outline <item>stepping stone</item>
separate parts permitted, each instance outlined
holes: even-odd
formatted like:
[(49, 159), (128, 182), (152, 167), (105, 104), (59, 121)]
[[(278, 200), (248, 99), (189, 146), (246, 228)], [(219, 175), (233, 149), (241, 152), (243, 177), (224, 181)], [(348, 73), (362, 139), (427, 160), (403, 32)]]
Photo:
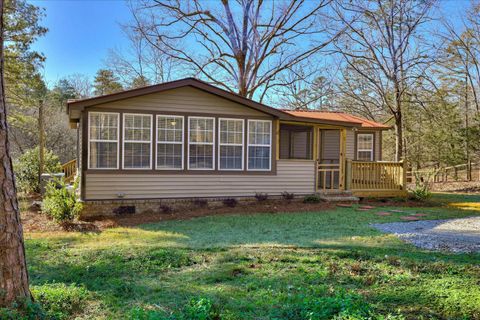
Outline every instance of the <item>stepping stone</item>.
[(415, 213), (417, 214), (413, 214), (410, 216), (419, 217), (425, 217), (429, 215), (421, 213)]
[(392, 214), (389, 212), (376, 212), (375, 214), (379, 216), (389, 216)]
[(394, 210), (389, 210), (390, 212), (399, 213), (406, 213), (404, 211), (396, 209), (392, 209)]
[(406, 221), (416, 221), (421, 220), (418, 217), (414, 216), (403, 216), (399, 218)]
[(355, 209), (358, 211), (370, 211), (370, 209), (360, 208)]
[(369, 209), (373, 209), (376, 207), (372, 206), (364, 205), (365, 206), (361, 206), (358, 208), (362, 209), (371, 210)]
[(339, 203), (341, 204), (337, 204), (337, 207), (351, 208), (353, 206), (350, 204), (345, 204)]

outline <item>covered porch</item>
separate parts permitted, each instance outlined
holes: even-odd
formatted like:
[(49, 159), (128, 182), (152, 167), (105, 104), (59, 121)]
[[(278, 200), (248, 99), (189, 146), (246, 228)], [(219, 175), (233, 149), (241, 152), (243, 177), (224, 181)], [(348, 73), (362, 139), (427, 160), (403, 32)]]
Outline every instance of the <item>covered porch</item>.
[(277, 160), (304, 161), (314, 161), (316, 170), (311, 173), (315, 175), (315, 192), (328, 194), (333, 193), (351, 192), (356, 197), (388, 197), (403, 196), (407, 194), (406, 187), (405, 166), (403, 162), (389, 162), (381, 160), (381, 135), (374, 132), (355, 128), (339, 126), (314, 124), (306, 122), (277, 121)]

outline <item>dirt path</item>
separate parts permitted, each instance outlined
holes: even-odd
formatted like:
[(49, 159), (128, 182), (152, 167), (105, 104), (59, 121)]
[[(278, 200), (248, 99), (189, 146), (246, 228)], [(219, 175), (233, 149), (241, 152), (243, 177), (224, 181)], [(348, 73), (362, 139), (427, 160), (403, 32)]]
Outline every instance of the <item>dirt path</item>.
[(405, 222), (378, 224), (372, 225), (379, 230), (386, 233), (392, 233), (396, 235), (400, 238), (418, 247), (431, 250), (442, 250), (456, 252), (480, 252), (480, 217), (472, 217), (468, 218), (443, 220), (429, 220), (410, 222)]

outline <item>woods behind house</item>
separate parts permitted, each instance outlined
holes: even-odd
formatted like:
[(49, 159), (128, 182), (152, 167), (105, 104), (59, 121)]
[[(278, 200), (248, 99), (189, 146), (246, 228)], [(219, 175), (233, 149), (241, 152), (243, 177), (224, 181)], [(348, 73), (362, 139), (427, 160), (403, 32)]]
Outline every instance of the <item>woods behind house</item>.
[(451, 166), (478, 160), (480, 148), (480, 4), (473, 1), (460, 22), (444, 15), (442, 3), (434, 0), (418, 1), (409, 0), (301, 1), (282, 1), (276, 2), (247, 0), (239, 2), (169, 1), (133, 1), (128, 3), (132, 17), (121, 26), (125, 39), (125, 45), (113, 48), (105, 58), (104, 67), (92, 78), (84, 74), (72, 74), (50, 84), (43, 76), (43, 65), (50, 58), (32, 50), (32, 44), (49, 31), (41, 25), (45, 10), (22, 0), (10, 0), (6, 2), (5, 27), (5, 76), (11, 147), (14, 160), (17, 164), (21, 155), (41, 144), (63, 163), (76, 157), (76, 135), (67, 125), (65, 110), (66, 100), (96, 96), (168, 81), (187, 76), (195, 77), (235, 93), (275, 107), (290, 109), (313, 109), (345, 111), (391, 125), (393, 130), (384, 135), (385, 160), (408, 160), (414, 168)]

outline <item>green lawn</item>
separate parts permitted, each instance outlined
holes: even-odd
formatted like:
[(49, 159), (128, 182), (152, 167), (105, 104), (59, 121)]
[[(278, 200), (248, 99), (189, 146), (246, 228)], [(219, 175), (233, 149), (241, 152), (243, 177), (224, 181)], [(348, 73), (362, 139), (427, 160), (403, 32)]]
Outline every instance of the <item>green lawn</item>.
[[(379, 217), (371, 212), (360, 212), (350, 208), (339, 208), (329, 211), (296, 213), (216, 216), (180, 221), (170, 221), (131, 228), (116, 228), (97, 233), (26, 233), (27, 256), (33, 292), (49, 313), (61, 318), (98, 319), (402, 319), (480, 319), (480, 254), (451, 254), (422, 251), (401, 242), (393, 236), (383, 235), (370, 227), (368, 223), (399, 221), (399, 213), (389, 217)], [(447, 218), (480, 215), (480, 196), (438, 194), (434, 197), (439, 206), (423, 208), (395, 208), (414, 213), (428, 213), (428, 219)]]

